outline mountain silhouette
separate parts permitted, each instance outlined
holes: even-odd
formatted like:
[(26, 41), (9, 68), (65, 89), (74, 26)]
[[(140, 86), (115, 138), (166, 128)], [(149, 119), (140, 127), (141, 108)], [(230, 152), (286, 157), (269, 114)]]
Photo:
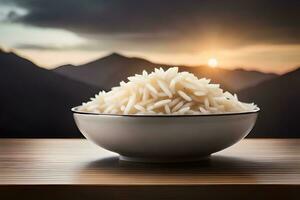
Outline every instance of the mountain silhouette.
[[(76, 80), (109, 90), (112, 87), (119, 85), (119, 82), (134, 74), (141, 73), (144, 69), (150, 72), (156, 67), (161, 67), (165, 69), (173, 66), (162, 64), (157, 64), (141, 58), (131, 57), (127, 57), (117, 53), (113, 53), (109, 55), (89, 63), (78, 66), (70, 65), (64, 65), (53, 70), (56, 72)], [(236, 70), (228, 70), (220, 68), (210, 68), (206, 66), (191, 67), (185, 66), (178, 66), (181, 71), (188, 71), (193, 73), (199, 77), (204, 77), (212, 79), (213, 82), (220, 83), (223, 88), (230, 91), (235, 92), (243, 88), (249, 87), (257, 84), (260, 82), (276, 77), (276, 74), (270, 74), (253, 71), (248, 71), (240, 69)]]
[(300, 67), (298, 69), (268, 81), (262, 83), (254, 87), (248, 88), (239, 92), (240, 99), (246, 101), (255, 102), (261, 109), (257, 123), (250, 137), (300, 137), (299, 115), (300, 113), (300, 94), (299, 90), (300, 82)]
[(31, 62), (12, 53), (7, 53), (1, 50), (0, 53), (0, 83), (1, 97), (0, 102), (1, 106), (0, 115), (0, 137), (77, 137), (81, 136), (73, 121), (72, 115), (70, 108), (79, 104), (95, 94), (99, 89), (95, 87), (89, 86), (80, 82), (69, 79), (49, 70), (43, 69), (37, 66)]

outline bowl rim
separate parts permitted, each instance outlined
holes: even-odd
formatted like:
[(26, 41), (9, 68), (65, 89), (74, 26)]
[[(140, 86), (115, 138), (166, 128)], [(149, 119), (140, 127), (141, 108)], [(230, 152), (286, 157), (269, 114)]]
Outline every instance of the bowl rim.
[(71, 112), (72, 110), (73, 114), (90, 115), (102, 116), (111, 117), (152, 117), (203, 117), (222, 116), (240, 115), (244, 115), (258, 113), (261, 111), (259, 107), (256, 109), (252, 111), (236, 112), (218, 113), (209, 114), (202, 113), (204, 114), (188, 115), (174, 115), (170, 114), (156, 115), (150, 114), (144, 115), (126, 114), (128, 115), (116, 114), (109, 114), (99, 113), (95, 113), (80, 111), (77, 109), (81, 106), (78, 106), (71, 108)]

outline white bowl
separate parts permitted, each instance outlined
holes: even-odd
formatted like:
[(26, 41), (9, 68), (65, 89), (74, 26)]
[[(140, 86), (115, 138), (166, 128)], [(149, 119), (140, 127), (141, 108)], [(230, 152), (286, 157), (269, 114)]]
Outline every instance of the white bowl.
[(198, 160), (211, 154), (224, 149), (234, 144), (244, 138), (252, 129), (255, 123), (259, 109), (250, 112), (217, 114), (189, 115), (118, 115), (87, 113), (78, 111), (78, 106), (72, 109), (74, 115), (75, 121), (82, 134), (88, 139), (100, 146), (106, 149), (120, 154), (120, 159), (128, 161), (149, 162), (177, 162)]

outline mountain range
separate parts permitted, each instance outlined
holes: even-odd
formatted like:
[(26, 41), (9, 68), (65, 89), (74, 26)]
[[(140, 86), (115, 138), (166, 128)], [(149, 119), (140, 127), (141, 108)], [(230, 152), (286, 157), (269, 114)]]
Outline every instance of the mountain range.
[[(86, 64), (78, 66), (66, 65), (56, 68), (54, 71), (70, 78), (99, 87), (103, 87), (107, 90), (114, 86), (117, 86), (121, 80), (126, 80), (129, 76), (140, 73), (144, 70), (151, 72), (154, 68), (161, 67), (165, 69), (173, 66), (169, 65), (154, 63), (144, 59), (133, 57), (127, 57), (117, 53), (112, 53), (112, 54)], [(236, 70), (230, 70), (219, 68), (212, 68), (205, 66), (196, 66), (192, 67), (186, 66), (178, 66), (181, 71), (188, 71), (200, 77), (206, 77), (212, 79), (212, 82), (220, 83), (224, 89), (234, 92), (236, 92), (244, 88), (252, 86), (269, 79), (276, 77), (277, 75), (273, 74), (263, 73), (256, 71), (248, 71), (240, 69)]]
[(62, 76), (49, 70), (43, 69), (39, 67), (31, 62), (12, 53), (7, 53), (0, 50), (0, 88), (1, 94), (0, 103), (1, 107), (0, 112), (0, 137), (80, 137), (81, 135), (74, 124), (70, 107), (78, 105), (83, 101), (98, 92), (99, 88), (88, 85)]
[(255, 102), (261, 109), (257, 123), (254, 128), (252, 132), (251, 137), (300, 137), (299, 114), (300, 116), (300, 67), (298, 69), (268, 81), (266, 81), (254, 87), (251, 87), (243, 90), (238, 93), (240, 99), (246, 101), (251, 102)]
[[(102, 89), (108, 89), (119, 84), (120, 80), (126, 80), (126, 77), (138, 73), (145, 69), (149, 72), (155, 67), (161, 67), (166, 68), (171, 66), (167, 65), (156, 64), (140, 58), (133, 58), (114, 53), (89, 63), (79, 66), (67, 65), (59, 67), (54, 70), (46, 70), (23, 58), (13, 53), (8, 53), (0, 50), (0, 81), (1, 97), (0, 102), (2, 106), (0, 113), (0, 137), (82, 137), (74, 124), (70, 110), (71, 107), (78, 105)], [(179, 66), (180, 70), (185, 71), (189, 71), (195, 74), (199, 77), (206, 77), (211, 78), (213, 82), (220, 83), (223, 88), (230, 91), (237, 92), (240, 99), (249, 102), (255, 102), (261, 109), (257, 123), (249, 137), (300, 137), (300, 129), (297, 124), (300, 111), (300, 94), (298, 88), (300, 84), (300, 69), (288, 73), (280, 76), (273, 74), (267, 74), (255, 71), (238, 70), (214, 69), (204, 66), (193, 67), (183, 66)]]

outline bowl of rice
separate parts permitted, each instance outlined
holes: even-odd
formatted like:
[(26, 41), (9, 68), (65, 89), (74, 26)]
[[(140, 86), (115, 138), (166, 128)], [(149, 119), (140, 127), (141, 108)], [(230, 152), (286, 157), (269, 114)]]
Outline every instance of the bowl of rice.
[(254, 103), (246, 103), (239, 101), (237, 95), (222, 90), (219, 84), (212, 84), (209, 79), (204, 78), (200, 79), (188, 72), (179, 72), (177, 67), (166, 69), (155, 69), (152, 73), (145, 72), (129, 77), (127, 82), (122, 81), (119, 86), (113, 88), (108, 92), (102, 91), (89, 101), (72, 109), (75, 121), (79, 129), (85, 137), (101, 147), (120, 154), (120, 160), (143, 162), (178, 162), (199, 160), (234, 144), (249, 134), (255, 124), (259, 109)]

